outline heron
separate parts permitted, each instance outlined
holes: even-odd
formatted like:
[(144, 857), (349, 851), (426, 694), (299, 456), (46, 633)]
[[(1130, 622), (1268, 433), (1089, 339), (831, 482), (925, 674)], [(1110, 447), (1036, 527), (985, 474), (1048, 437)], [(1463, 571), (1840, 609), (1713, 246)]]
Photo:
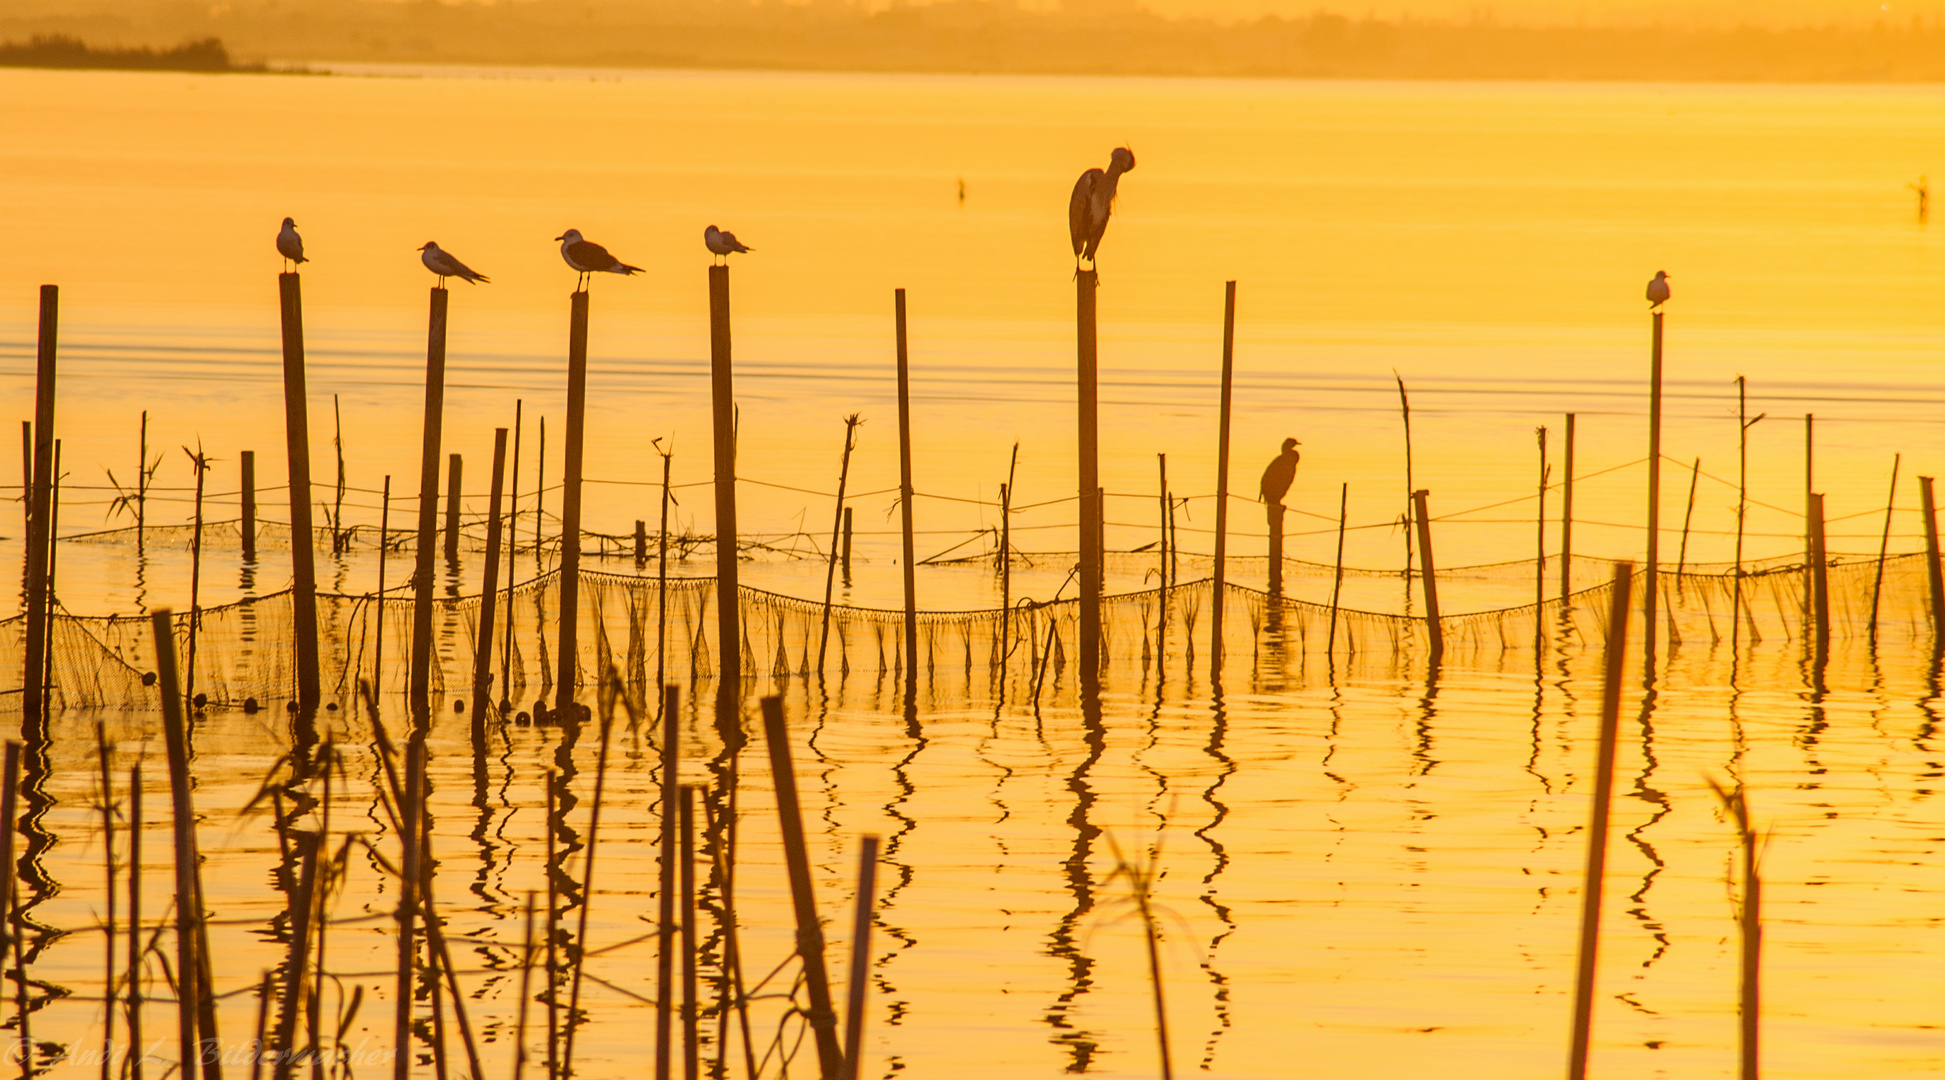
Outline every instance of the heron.
[(1136, 161), (1132, 151), (1124, 146), (1112, 150), (1109, 167), (1105, 172), (1096, 168), (1087, 169), (1077, 181), (1070, 199), (1069, 216), (1070, 236), (1079, 271), (1082, 262), (1094, 263), (1116, 197), (1120, 176), (1134, 169)]
[(606, 272), (628, 275), (641, 272), (641, 268), (622, 263), (602, 246), (585, 240), (577, 229), (569, 229), (554, 239), (562, 243), (561, 252), (564, 261), (581, 276), (577, 281), (577, 291), (586, 291), (589, 275), (595, 272)]
[(281, 229), (276, 239), (276, 248), (289, 265), (301, 264), (307, 261), (304, 255), (302, 240), (295, 228), (294, 220), (290, 217), (283, 218)]
[(420, 249), (424, 265), (439, 278), (439, 287), (443, 288), (446, 277), (457, 277), (468, 283), (490, 283), (490, 278), (476, 272), (448, 252), (442, 250), (436, 242), (428, 242)]
[(1273, 508), (1281, 508), (1284, 498), (1293, 484), (1301, 454), (1295, 448), (1300, 445), (1300, 441), (1292, 437), (1283, 440), (1280, 454), (1270, 462), (1262, 474), (1259, 491), (1259, 499)]
[(725, 266), (727, 263), (727, 256), (734, 253), (747, 253), (753, 250), (740, 242), (734, 233), (720, 229), (713, 224), (706, 227), (704, 234), (705, 245), (712, 255), (721, 258)]
[(1668, 276), (1665, 271), (1657, 271), (1656, 276), (1647, 284), (1646, 297), (1652, 309), (1658, 308), (1669, 300), (1671, 293), (1670, 287), (1667, 280)]

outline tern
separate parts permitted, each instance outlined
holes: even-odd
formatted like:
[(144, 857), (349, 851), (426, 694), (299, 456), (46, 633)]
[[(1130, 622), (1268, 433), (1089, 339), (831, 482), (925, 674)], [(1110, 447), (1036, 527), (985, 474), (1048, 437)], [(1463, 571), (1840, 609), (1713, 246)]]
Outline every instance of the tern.
[(1070, 199), (1069, 220), (1072, 248), (1077, 260), (1077, 273), (1082, 261), (1093, 264), (1111, 213), (1121, 175), (1135, 169), (1135, 157), (1129, 149), (1122, 147), (1112, 150), (1110, 164), (1105, 172), (1096, 168), (1087, 169), (1077, 181)]
[(753, 250), (740, 242), (733, 233), (719, 229), (712, 224), (705, 229), (704, 236), (705, 244), (712, 255), (722, 257), (726, 265), (727, 256), (734, 253), (747, 253)]
[(292, 218), (287, 217), (282, 220), (281, 230), (276, 239), (276, 248), (286, 261), (292, 264), (300, 264), (306, 261), (301, 238), (297, 232)]
[(1669, 300), (1671, 293), (1667, 280), (1668, 276), (1665, 271), (1657, 271), (1656, 276), (1647, 284), (1646, 297), (1652, 309), (1657, 308)]
[(577, 285), (577, 291), (585, 291), (589, 274), (596, 272), (606, 272), (628, 275), (640, 272), (641, 268), (622, 263), (600, 245), (584, 240), (578, 229), (569, 229), (555, 239), (562, 242), (561, 254), (565, 262), (581, 275)]
[(443, 288), (446, 277), (457, 277), (468, 283), (491, 283), (489, 278), (474, 271), (452, 255), (440, 248), (436, 242), (428, 242), (420, 249), (424, 265), (439, 277), (439, 287)]
[(1281, 453), (1269, 463), (1262, 475), (1259, 492), (1260, 500), (1274, 507), (1281, 507), (1283, 500), (1293, 483), (1300, 458), (1300, 454), (1295, 448), (1301, 444), (1294, 438), (1286, 438), (1282, 444)]

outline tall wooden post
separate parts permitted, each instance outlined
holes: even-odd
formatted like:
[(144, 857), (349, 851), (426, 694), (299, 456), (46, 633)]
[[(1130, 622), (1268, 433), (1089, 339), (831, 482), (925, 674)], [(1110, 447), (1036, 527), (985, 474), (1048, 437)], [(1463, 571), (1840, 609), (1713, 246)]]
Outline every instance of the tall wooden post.
[(1226, 571), (1226, 544), (1232, 403), (1236, 281), (1226, 282), (1220, 389), (1218, 467), (1216, 490), (1214, 561), (1212, 572), (1211, 630), (1211, 681), (1220, 681), (1223, 656), (1223, 624)]
[(1327, 656), (1334, 656), (1335, 632), (1337, 626), (1343, 571), (1343, 550), (1347, 519), (1348, 501), (1348, 482), (1343, 482), (1340, 493), (1340, 519), (1337, 540), (1334, 578), (1331, 596), (1330, 619), (1327, 641)]
[(843, 531), (840, 561), (840, 569), (847, 587), (850, 585), (851, 571), (851, 560), (853, 529), (852, 507), (846, 506), (843, 512)]
[(473, 685), (472, 724), (476, 750), (483, 746), (485, 718), (491, 702), (490, 691), (493, 679), (493, 653), (499, 566), (502, 550), (502, 486), (505, 475), (508, 429), (496, 427), (487, 527), (485, 562), (479, 612)]
[(435, 285), (430, 291), (429, 322), (422, 432), (422, 451), (413, 588), (413, 619), (409, 674), (409, 702), (416, 724), (429, 723), (430, 675), (433, 627), (434, 548), (438, 522), (437, 512), (447, 328), (448, 291)]
[(842, 1080), (861, 1080), (859, 1061), (861, 1057), (864, 1008), (870, 964), (869, 946), (875, 910), (875, 885), (880, 839), (875, 833), (863, 836), (859, 857), (845, 1028)]
[(763, 697), (761, 708), (771, 767), (797, 927), (797, 948), (810, 1005), (806, 1018), (814, 1036), (822, 1080), (836, 1080), (842, 1069), (842, 1057), (825, 960), (823, 931), (812, 893), (812, 879), (781, 697)]
[(571, 295), (571, 307), (566, 428), (563, 452), (562, 498), (559, 577), (559, 646), (556, 675), (556, 712), (563, 712), (573, 707), (578, 681), (578, 602), (581, 543), (581, 506), (586, 385), (589, 294), (582, 290)]
[(914, 492), (912, 474), (906, 293), (902, 287), (895, 291), (895, 310), (897, 395), (899, 422), (900, 490), (904, 616), (904, 647), (907, 692), (915, 691), (918, 683), (918, 638), (916, 613), (915, 550), (913, 506)]
[(1585, 1080), (1590, 1044), (1595, 973), (1615, 761), (1631, 586), (1631, 566), (1622, 562), (1615, 567), (1605, 659), (1605, 679), (1588, 849), (1583, 881), (1582, 912), (1573, 1029), (1567, 1080)]
[(737, 554), (735, 401), (733, 392), (729, 278), (728, 266), (710, 266), (709, 271), (715, 508), (717, 540), (718, 698), (718, 728), (740, 723), (742, 669)]
[(1098, 695), (1101, 664), (1100, 600), (1102, 588), (1102, 509), (1099, 496), (1097, 303), (1098, 276), (1092, 269), (1077, 272), (1077, 338), (1078, 474), (1080, 618), (1079, 623), (1080, 648), (1079, 667), (1083, 694)]
[(320, 698), (315, 565), (315, 535), (312, 522), (310, 458), (305, 360), (300, 275), (291, 271), (279, 275), (286, 419), (290, 527), (293, 574), (292, 597), (297, 676), (297, 700), (301, 711), (315, 708)]
[(1661, 436), (1663, 349), (1663, 313), (1658, 310), (1652, 314), (1652, 340), (1648, 466), (1647, 543), (1643, 588), (1644, 619), (1643, 648), (1645, 654), (1652, 657), (1658, 648), (1659, 550)]
[(1827, 655), (1829, 640), (1829, 602), (1824, 513), (1825, 509), (1825, 496), (1819, 493), (1811, 493), (1808, 498), (1809, 562), (1814, 641), (1818, 658)]
[[(1535, 610), (1536, 622), (1544, 604), (1545, 574), (1546, 498), (1549, 478), (1549, 470), (1547, 462), (1547, 429), (1543, 426), (1536, 430), (1540, 460), (1536, 518), (1536, 557)], [(1536, 642), (1543, 640), (1540, 631), (1536, 628)]]
[(1428, 509), (1429, 489), (1419, 489), (1413, 493), (1413, 507), (1419, 550), (1419, 562), (1423, 588), (1423, 596), (1426, 607), (1431, 656), (1435, 664), (1442, 654), (1443, 644), (1442, 630)]
[(1945, 648), (1945, 576), (1941, 567), (1933, 478), (1920, 475), (1921, 508), (1926, 546), (1930, 607), (1935, 639)]
[(463, 466), (462, 456), (456, 453), (448, 454), (448, 468), (443, 546), (444, 556), (448, 563), (457, 562), (461, 505)]
[(1576, 413), (1567, 413), (1565, 417), (1563, 501), (1561, 523), (1560, 592), (1563, 604), (1571, 594), (1573, 498), (1574, 484), (1574, 462)]
[(58, 319), (58, 286), (42, 285), (40, 292), (40, 315), (37, 359), (35, 419), (32, 426), (34, 449), (28, 526), (26, 644), (23, 684), (23, 728), (30, 733), (44, 732), (48, 717), (46, 696), (49, 661), (49, 597), (48, 588), (54, 472), (54, 445)]
[(1281, 502), (1267, 504), (1268, 530), (1268, 591), (1274, 596), (1281, 597), (1283, 589), (1283, 578), (1284, 508)]
[(245, 450), (240, 453), (241, 478), (240, 483), (241, 518), (240, 526), (243, 561), (254, 563), (256, 559), (255, 535), (257, 522), (255, 461), (253, 451)]

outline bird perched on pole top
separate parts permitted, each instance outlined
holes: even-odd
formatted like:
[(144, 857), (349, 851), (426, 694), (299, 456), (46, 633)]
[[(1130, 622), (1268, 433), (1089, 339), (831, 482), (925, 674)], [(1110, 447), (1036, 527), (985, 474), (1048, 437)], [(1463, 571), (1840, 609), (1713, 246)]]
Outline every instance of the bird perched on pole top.
[(596, 272), (606, 272), (628, 275), (640, 272), (640, 268), (620, 262), (602, 246), (585, 240), (577, 229), (569, 229), (554, 239), (562, 243), (561, 254), (565, 262), (581, 276), (577, 281), (577, 291), (585, 291), (589, 274)]
[(1281, 507), (1283, 500), (1293, 483), (1300, 458), (1300, 454), (1295, 448), (1301, 444), (1294, 438), (1287, 438), (1283, 441), (1280, 454), (1269, 463), (1262, 475), (1259, 492), (1259, 499), (1273, 507)]
[(1668, 276), (1665, 271), (1657, 271), (1656, 276), (1647, 284), (1646, 297), (1652, 308), (1658, 308), (1669, 300), (1671, 293), (1670, 287), (1667, 280)]
[(474, 271), (452, 255), (440, 248), (436, 242), (428, 242), (420, 249), (424, 265), (439, 277), (439, 286), (443, 288), (445, 278), (457, 277), (468, 283), (491, 283), (489, 278)]
[(1108, 169), (1104, 172), (1097, 168), (1088, 169), (1078, 179), (1070, 199), (1069, 220), (1072, 248), (1077, 260), (1077, 273), (1082, 262), (1093, 264), (1116, 198), (1120, 176), (1135, 168), (1135, 157), (1129, 149), (1121, 147), (1112, 151)]
[(726, 265), (727, 256), (734, 253), (747, 253), (753, 250), (740, 242), (732, 232), (721, 230), (712, 224), (706, 227), (704, 234), (705, 245), (713, 256), (721, 257)]
[(282, 257), (292, 264), (300, 264), (307, 261), (304, 255), (302, 240), (295, 228), (294, 220), (289, 216), (282, 220), (282, 227), (276, 239), (276, 247)]

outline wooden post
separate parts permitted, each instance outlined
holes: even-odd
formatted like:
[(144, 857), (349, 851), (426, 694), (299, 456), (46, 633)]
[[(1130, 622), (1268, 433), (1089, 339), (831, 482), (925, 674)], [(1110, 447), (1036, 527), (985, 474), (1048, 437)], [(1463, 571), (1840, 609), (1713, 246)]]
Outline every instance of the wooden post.
[[(1804, 417), (1805, 426), (1804, 433), (1805, 529), (1805, 575), (1811, 575), (1814, 544), (1810, 522), (1810, 504), (1813, 498), (1814, 424), (1814, 415), (1806, 413)], [(1805, 585), (1805, 617), (1808, 621), (1813, 615), (1815, 583), (1812, 576), (1806, 576)]]
[(292, 613), (296, 653), (297, 699), (301, 711), (315, 709), (320, 697), (314, 548), (315, 535), (312, 523), (310, 453), (300, 275), (292, 272), (279, 275), (287, 442), (290, 532), (293, 570)]
[(1691, 484), (1685, 512), (1679, 551), (1677, 572), (1678, 576), (1685, 571), (1686, 559), (1686, 550), (1692, 523), (1692, 517), (1699, 478), (1699, 455), (1692, 465)]
[(1582, 915), (1572, 1040), (1567, 1080), (1585, 1079), (1590, 1041), (1594, 983), (1616, 749), (1631, 590), (1631, 568), (1626, 562), (1615, 564), (1606, 649), (1604, 691), (1588, 850), (1584, 873)]
[(429, 322), (422, 430), (422, 449), (413, 586), (413, 616), (409, 674), (409, 702), (416, 726), (429, 723), (433, 622), (434, 548), (438, 522), (439, 455), (441, 450), (448, 297), (448, 291), (435, 285), (430, 292)]
[(843, 530), (841, 554), (841, 571), (847, 587), (850, 585), (853, 524), (852, 508), (847, 506), (843, 512)]
[[(146, 944), (137, 928), (142, 927), (142, 854), (143, 806), (140, 764), (130, 769), (127, 829), (128, 840), (127, 867), (128, 926), (126, 971), (130, 974), (125, 981), (126, 1026), (131, 1047), (143, 1045), (141, 970)], [(129, 1056), (128, 1080), (143, 1080), (141, 1054)], [(10, 823), (13, 819), (13, 807), (4, 799), (0, 799), (0, 812)], [(8, 850), (0, 853), (0, 864), (10, 870), (13, 865), (12, 852)]]
[(240, 482), (241, 514), (240, 528), (243, 560), (248, 563), (254, 563), (256, 559), (255, 537), (257, 520), (255, 490), (256, 485), (254, 451), (245, 450), (240, 453), (241, 478)]
[(728, 266), (709, 267), (713, 444), (717, 544), (718, 694), (718, 727), (739, 722), (742, 696), (741, 685), (742, 668), (737, 553), (735, 401), (733, 392), (729, 278)]
[[(855, 431), (861, 420), (860, 414), (853, 413), (845, 418), (845, 438), (842, 454), (834, 517), (833, 545), (827, 563), (826, 586), (820, 631), (817, 671), (821, 679), (826, 656), (838, 559), (838, 546), (849, 509), (844, 505), (848, 479), (849, 460), (855, 445)], [(909, 441), (901, 438), (901, 460), (909, 476)], [(911, 579), (909, 572), (911, 531), (909, 527), (905, 530), (907, 545), (908, 583)], [(912, 595), (908, 589), (908, 615)], [(901, 377), (900, 384), (902, 390), (905, 383)], [(901, 422), (905, 412), (901, 408)], [(904, 368), (901, 363), (900, 370), (902, 376)], [(901, 405), (905, 399), (901, 392)]]
[(32, 739), (45, 731), (48, 720), (46, 675), (50, 659), (49, 564), (53, 539), (51, 523), (55, 469), (54, 456), (58, 318), (58, 286), (44, 284), (40, 290), (39, 330), (37, 360), (32, 488), (28, 521), (26, 643), (23, 685), (23, 730)]
[(1568, 413), (1565, 417), (1563, 501), (1561, 522), (1560, 593), (1563, 603), (1572, 593), (1572, 536), (1576, 413)]
[(1652, 339), (1648, 465), (1647, 544), (1643, 588), (1644, 619), (1643, 650), (1651, 658), (1658, 648), (1659, 548), (1661, 434), (1663, 347), (1663, 313), (1657, 309), (1652, 315)]
[(448, 563), (457, 563), (461, 504), (463, 467), (462, 456), (456, 453), (448, 454), (448, 468), (444, 533), (444, 557)]
[(809, 861), (781, 697), (769, 696), (760, 701), (797, 925), (797, 946), (810, 1005), (805, 1016), (815, 1038), (822, 1080), (836, 1080), (844, 1066), (825, 962), (823, 932), (814, 901)]
[(1103, 515), (1099, 497), (1097, 296), (1098, 278), (1094, 270), (1082, 270), (1076, 274), (1077, 298), (1078, 501), (1079, 516), (1080, 654), (1078, 659), (1082, 692), (1086, 695), (1098, 694), (1101, 665), (1100, 601), (1102, 586), (1103, 554), (1101, 544)]
[(1220, 682), (1223, 654), (1223, 632), (1226, 568), (1226, 537), (1232, 404), (1236, 281), (1226, 282), (1220, 390), (1218, 464), (1216, 490), (1214, 561), (1212, 571), (1211, 632), (1211, 680)]
[(1167, 483), (1166, 453), (1158, 453), (1159, 481), (1158, 491), (1159, 515), (1159, 570), (1160, 592), (1165, 600), (1169, 582), (1169, 491)]
[(911, 454), (911, 422), (909, 398), (909, 366), (906, 297), (905, 289), (895, 290), (895, 314), (897, 390), (899, 421), (900, 489), (904, 615), (904, 650), (907, 693), (915, 692), (918, 682), (918, 636), (915, 573), (915, 550), (913, 504), (914, 496)]
[[(1536, 598), (1535, 611), (1536, 623), (1544, 603), (1545, 573), (1546, 497), (1549, 478), (1547, 459), (1547, 429), (1542, 425), (1536, 431), (1539, 453), (1539, 478), (1537, 494), (1536, 533)], [(1536, 644), (1543, 642), (1543, 634), (1536, 628)]]
[(1884, 566), (1888, 553), (1888, 544), (1896, 498), (1897, 483), (1901, 461), (1901, 453), (1894, 455), (1894, 465), (1887, 502), (1884, 528), (1874, 581), (1870, 621), (1870, 633), (1875, 637), (1878, 616)]
[(634, 524), (633, 542), (635, 566), (639, 569), (645, 567), (647, 559), (647, 545), (645, 521), (641, 519), (637, 519)]
[(581, 509), (589, 304), (588, 293), (582, 290), (571, 295), (566, 431), (563, 458), (559, 585), (559, 641), (556, 675), (556, 711), (564, 713), (573, 707), (578, 686), (578, 603), (581, 544)]
[(1932, 477), (1920, 476), (1921, 508), (1926, 545), (1930, 606), (1935, 637), (1945, 643), (1945, 578), (1942, 574), (1933, 481)]
[(875, 879), (880, 840), (876, 834), (862, 837), (858, 868), (847, 1001), (842, 1080), (860, 1080), (860, 1060), (862, 1049), (862, 1033), (870, 956), (869, 949), (875, 902)]
[(672, 1034), (674, 992), (674, 963), (677, 929), (675, 903), (677, 883), (677, 805), (679, 749), (678, 687), (666, 684), (663, 688), (659, 830), (658, 932), (655, 1060), (654, 1071), (656, 1080), (671, 1080)]
[(511, 663), (514, 618), (513, 611), (518, 539), (519, 470), (522, 428), (523, 400), (517, 399), (512, 449), (510, 477), (508, 486), (509, 500), (506, 542), (506, 616), (502, 621), (504, 625), (501, 658), (501, 701), (504, 712), (511, 707), (512, 678)]
[(1273, 596), (1280, 597), (1283, 590), (1282, 572), (1284, 508), (1281, 503), (1270, 503), (1266, 505), (1268, 521), (1268, 591)]
[(1809, 557), (1809, 568), (1811, 579), (1811, 604), (1814, 623), (1814, 640), (1818, 657), (1827, 655), (1830, 634), (1827, 562), (1824, 521), (1825, 497), (1819, 493), (1811, 493), (1808, 503), (1808, 520), (1810, 544)]
[[(207, 957), (201, 954), (203, 909), (190, 770), (182, 691), (177, 672), (172, 612), (165, 608), (151, 614), (166, 749), (170, 770), (174, 839), (175, 900), (177, 947), (177, 979), (188, 992), (179, 994), (179, 1033), (184, 1063), (202, 1059), (204, 1080), (220, 1080), (220, 1054), (199, 1055), (199, 1046), (212, 1045), (217, 1038), (212, 1012), (198, 1008), (200, 972), (207, 969)], [(191, 1071), (186, 1064), (181, 1075), (187, 1077)]]
[(485, 718), (490, 707), (493, 678), (492, 660), (498, 590), (498, 572), (502, 549), (502, 486), (505, 474), (508, 429), (496, 428), (488, 515), (485, 560), (476, 642), (472, 712), (472, 724), (476, 750), (484, 746)]
[(1443, 640), (1435, 570), (1427, 505), (1429, 489), (1418, 489), (1413, 496), (1413, 507), (1419, 551), (1419, 564), (1426, 608), (1431, 657), (1434, 663), (1442, 656)]
[(1327, 637), (1327, 656), (1334, 655), (1335, 633), (1338, 617), (1343, 569), (1343, 550), (1347, 519), (1348, 497), (1348, 482), (1343, 482), (1340, 494), (1340, 518), (1337, 541), (1335, 570), (1331, 602), (1329, 631)]

